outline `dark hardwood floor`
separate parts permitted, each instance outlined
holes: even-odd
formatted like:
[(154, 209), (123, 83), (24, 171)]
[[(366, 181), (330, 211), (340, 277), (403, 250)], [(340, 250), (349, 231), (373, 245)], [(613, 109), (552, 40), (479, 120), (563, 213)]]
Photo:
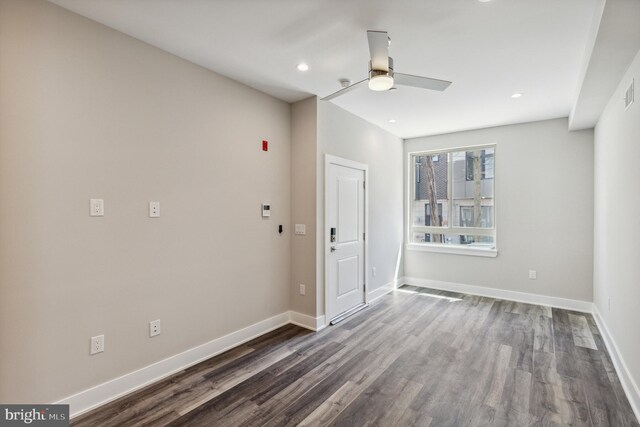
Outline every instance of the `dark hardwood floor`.
[(638, 426), (593, 318), (587, 314), (474, 296), (404, 286), (374, 305), (339, 324), (315, 334), (293, 325), (286, 326), (174, 375), (167, 379), (72, 420), (73, 426), (283, 426), (287, 425), (384, 426)]

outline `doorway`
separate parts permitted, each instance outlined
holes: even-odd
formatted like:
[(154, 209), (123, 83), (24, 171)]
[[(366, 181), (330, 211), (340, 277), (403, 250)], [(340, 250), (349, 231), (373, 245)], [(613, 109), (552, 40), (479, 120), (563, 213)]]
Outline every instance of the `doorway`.
[(366, 244), (367, 210), (366, 181), (368, 169), (367, 165), (333, 156), (327, 155), (325, 161), (325, 304), (326, 318), (332, 323), (366, 306)]

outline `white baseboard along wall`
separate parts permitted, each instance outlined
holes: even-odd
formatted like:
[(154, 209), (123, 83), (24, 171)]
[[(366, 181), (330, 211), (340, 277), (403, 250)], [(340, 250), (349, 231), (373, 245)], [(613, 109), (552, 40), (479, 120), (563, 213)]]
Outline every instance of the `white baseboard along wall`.
[(622, 385), (632, 408), (637, 418), (640, 419), (640, 389), (629, 371), (619, 350), (603, 319), (594, 303), (587, 301), (567, 299), (542, 295), (492, 288), (410, 277), (403, 277), (397, 282), (401, 285), (405, 284), (414, 286), (489, 297), (499, 299), (547, 306), (592, 314), (597, 324)]
[(455, 283), (410, 277), (403, 277), (400, 283), (416, 286), (448, 291), (488, 297), (518, 302), (541, 305), (589, 313), (593, 313), (593, 303), (589, 301), (576, 300), (507, 290), (480, 286)]
[(638, 385), (631, 375), (623, 358), (609, 330), (600, 314), (596, 305), (594, 303), (593, 315), (604, 341), (614, 366), (627, 397), (637, 419), (640, 420), (640, 389)]
[[(291, 311), (287, 311), (203, 344), (145, 367), (60, 400), (55, 404), (69, 404), (71, 417), (75, 417), (144, 387), (273, 330), (290, 323), (315, 331), (320, 331), (326, 326), (324, 315), (316, 317)], [(593, 314), (604, 340), (621, 382), (636, 416), (640, 419), (640, 391), (629, 371), (611, 335), (593, 303), (589, 302), (476, 286), (408, 277), (404, 277), (399, 280), (387, 284), (368, 293), (367, 300), (371, 305), (400, 285), (404, 284), (441, 290), (463, 293), (579, 311)]]
[(292, 323), (314, 330), (305, 324), (313, 317), (287, 311), (244, 328), (190, 349), (140, 369), (62, 399), (54, 404), (70, 404), (70, 417), (75, 417), (144, 387), (235, 347), (287, 324)]

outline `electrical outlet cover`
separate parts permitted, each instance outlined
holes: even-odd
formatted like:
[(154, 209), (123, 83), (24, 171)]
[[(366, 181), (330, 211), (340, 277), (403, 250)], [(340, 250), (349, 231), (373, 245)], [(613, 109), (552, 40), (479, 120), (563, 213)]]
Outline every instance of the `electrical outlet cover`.
[(98, 217), (103, 216), (104, 216), (104, 200), (102, 199), (90, 199), (90, 216)]
[(149, 203), (149, 217), (154, 218), (159, 218), (160, 216), (160, 202), (154, 201), (150, 202)]
[(150, 337), (158, 336), (161, 332), (161, 323), (159, 319), (157, 320), (151, 321), (149, 325), (150, 327)]
[(105, 344), (105, 339), (104, 335), (101, 335), (97, 336), (91, 337), (90, 343), (91, 343), (90, 353), (91, 355), (96, 354), (102, 352), (104, 352)]

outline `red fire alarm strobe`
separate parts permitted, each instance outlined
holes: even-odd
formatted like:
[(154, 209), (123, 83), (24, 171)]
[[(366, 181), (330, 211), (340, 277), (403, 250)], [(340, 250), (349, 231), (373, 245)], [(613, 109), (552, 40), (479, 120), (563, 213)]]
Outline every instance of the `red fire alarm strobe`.
[(266, 140), (262, 140), (262, 150), (264, 151), (268, 151), (268, 141)]

